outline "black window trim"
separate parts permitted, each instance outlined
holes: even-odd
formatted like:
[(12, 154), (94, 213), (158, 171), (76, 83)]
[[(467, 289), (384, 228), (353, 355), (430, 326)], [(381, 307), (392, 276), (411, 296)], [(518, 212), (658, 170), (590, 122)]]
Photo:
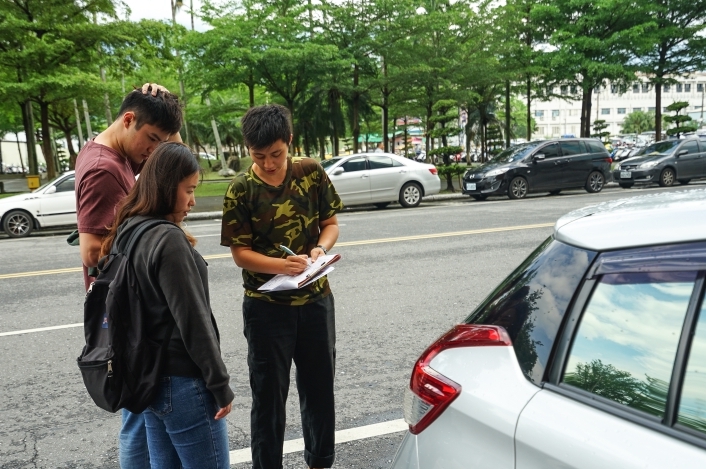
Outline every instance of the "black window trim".
[[(690, 349), (704, 298), (706, 283), (706, 271), (698, 270), (692, 293), (690, 298), (679, 341), (667, 398), (665, 414), (662, 419), (625, 406), (610, 400), (575, 387), (560, 382), (567, 363), (570, 349), (580, 319), (602, 275), (594, 275), (603, 253), (599, 253), (589, 267), (583, 281), (568, 308), (568, 312), (564, 317), (552, 350), (545, 373), (545, 381), (541, 383), (541, 387), (548, 390), (632, 422), (694, 445), (706, 449), (706, 434), (697, 431), (677, 423), (679, 404), (679, 395), (687, 368)], [(675, 246), (669, 245), (664, 248)]]

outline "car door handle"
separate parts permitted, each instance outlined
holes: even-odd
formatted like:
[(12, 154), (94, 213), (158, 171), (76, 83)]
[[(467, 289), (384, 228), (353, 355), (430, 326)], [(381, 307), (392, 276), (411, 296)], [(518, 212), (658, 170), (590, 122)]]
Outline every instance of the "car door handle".
[(364, 174), (360, 177), (362, 178), (366, 178), (370, 176), (368, 174)]

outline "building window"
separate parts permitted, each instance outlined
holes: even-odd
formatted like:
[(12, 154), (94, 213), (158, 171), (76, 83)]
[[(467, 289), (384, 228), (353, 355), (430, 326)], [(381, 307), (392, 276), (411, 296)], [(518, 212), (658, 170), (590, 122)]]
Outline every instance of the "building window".
[(632, 112), (641, 112), (642, 110), (642, 108), (640, 107), (634, 107), (632, 110)]
[(561, 131), (559, 126), (556, 126), (552, 127), (552, 135), (559, 135)]
[(633, 88), (632, 89), (633, 93), (639, 93), (640, 91), (640, 85), (638, 84), (633, 84)]
[(576, 85), (571, 85), (570, 88), (570, 92), (572, 95), (576, 95), (577, 93), (577, 89)]
[(558, 110), (552, 110), (552, 117), (559, 117), (560, 113), (560, 111)]
[[(662, 112), (665, 113), (663, 112), (668, 112), (667, 109), (667, 107), (662, 107)], [(652, 109), (654, 109), (653, 107)]]
[(617, 114), (626, 114), (626, 108), (617, 108)]
[(596, 86), (593, 91), (597, 94), (601, 92), (601, 88), (600, 86)]
[(650, 91), (650, 87), (649, 83), (643, 83), (642, 86), (642, 92), (644, 93), (648, 93)]
[(544, 135), (544, 126), (539, 126), (538, 129), (537, 133), (540, 135)]
[(535, 110), (535, 117), (543, 117), (544, 115), (544, 111), (542, 110)]
[(602, 108), (601, 110), (601, 114), (604, 115), (609, 115), (610, 113), (610, 108)]
[(567, 85), (563, 85), (560, 87), (560, 91), (562, 95), (564, 95), (568, 94), (568, 87)]
[(704, 90), (704, 84), (700, 83), (698, 84), (697, 85), (697, 92), (703, 92)]
[(611, 88), (611, 92), (612, 94), (616, 94), (618, 89), (617, 85), (612, 84), (610, 88)]
[(655, 112), (656, 110), (656, 108), (654, 107), (648, 107), (647, 110), (649, 112)]
[(663, 86), (663, 92), (667, 93), (668, 92), (670, 91), (670, 85), (666, 84), (664, 85)]
[(688, 93), (691, 92), (691, 84), (685, 84), (684, 87), (684, 91)]
[(676, 92), (681, 93), (683, 90), (683, 85), (680, 83), (679, 82), (676, 86)]
[(571, 128), (571, 133), (575, 134), (576, 132), (576, 126), (572, 125)]

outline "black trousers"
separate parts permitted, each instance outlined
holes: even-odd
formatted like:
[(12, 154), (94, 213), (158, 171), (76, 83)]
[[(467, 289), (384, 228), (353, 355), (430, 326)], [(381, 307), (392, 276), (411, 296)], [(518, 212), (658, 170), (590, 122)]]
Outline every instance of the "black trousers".
[(279, 305), (248, 297), (243, 300), (244, 334), (248, 343), (248, 357), (249, 375), (253, 401), (251, 412), (251, 448), (254, 469), (281, 469), (286, 417), (286, 403), (290, 382), (290, 372), (292, 361), (296, 364), (296, 378), (305, 445), (305, 460), (310, 468), (327, 468), (333, 466), (335, 447), (334, 379), (335, 373), (335, 315), (333, 294), (316, 302), (299, 306)]

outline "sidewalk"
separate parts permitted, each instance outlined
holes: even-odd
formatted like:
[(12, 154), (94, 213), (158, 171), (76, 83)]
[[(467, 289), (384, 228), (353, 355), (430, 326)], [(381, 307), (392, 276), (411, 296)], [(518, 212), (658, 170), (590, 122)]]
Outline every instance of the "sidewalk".
[[(212, 196), (210, 197), (200, 197), (196, 199), (196, 204), (187, 218), (187, 222), (191, 220), (220, 219), (222, 215), (222, 208), (223, 196)], [(456, 199), (468, 198), (470, 196), (464, 195), (459, 191), (455, 193), (444, 193), (423, 197), (422, 201), (428, 202), (432, 201)]]

